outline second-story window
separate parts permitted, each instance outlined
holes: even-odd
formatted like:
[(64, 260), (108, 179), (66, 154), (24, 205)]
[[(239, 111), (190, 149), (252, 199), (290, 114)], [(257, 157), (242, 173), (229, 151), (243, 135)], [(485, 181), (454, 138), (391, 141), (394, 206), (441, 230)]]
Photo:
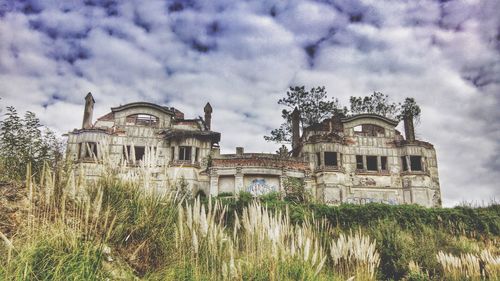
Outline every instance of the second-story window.
[(366, 156), (366, 170), (371, 171), (378, 171), (378, 169), (377, 156)]
[[(145, 146), (132, 146), (128, 145), (123, 147), (123, 155), (124, 159), (132, 162), (133, 161), (139, 161), (143, 160), (145, 154), (145, 150), (146, 150)], [(156, 151), (156, 148), (153, 150)]]
[(420, 156), (410, 156), (410, 166), (412, 171), (423, 171), (422, 166), (422, 157)]
[(95, 142), (83, 142), (79, 145), (80, 147), (79, 152), (80, 150), (79, 158), (82, 159), (97, 159), (98, 157), (98, 152), (97, 145), (99, 145)]
[(364, 168), (363, 160), (363, 156), (361, 155), (356, 155), (356, 169), (359, 170), (363, 170)]
[(337, 153), (335, 152), (324, 152), (324, 161), (325, 166), (338, 166), (337, 157)]
[(410, 172), (417, 171), (424, 171), (424, 170), (422, 162), (422, 156), (412, 155), (408, 156), (402, 156), (401, 159), (402, 167), (403, 171), (412, 171)]
[(190, 161), (191, 159), (191, 153), (192, 147), (190, 146), (180, 146), (179, 149), (179, 160)]
[(383, 171), (387, 171), (387, 156), (381, 156), (381, 170)]
[(402, 167), (403, 171), (408, 171), (408, 165), (407, 161), (406, 156), (402, 156), (401, 159)]
[(363, 171), (374, 172), (380, 172), (387, 171), (388, 169), (387, 158), (388, 160), (387, 156), (362, 155), (356, 155), (356, 170), (363, 172)]

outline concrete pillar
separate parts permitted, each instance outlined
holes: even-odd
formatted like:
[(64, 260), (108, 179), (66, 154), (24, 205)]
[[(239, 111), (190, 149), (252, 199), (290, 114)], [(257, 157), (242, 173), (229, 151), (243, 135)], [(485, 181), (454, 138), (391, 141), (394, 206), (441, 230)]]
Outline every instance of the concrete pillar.
[(196, 147), (192, 146), (191, 147), (191, 164), (194, 164), (196, 160), (195, 157), (196, 159)]
[(235, 194), (237, 194), (241, 191), (243, 191), (245, 190), (244, 185), (244, 176), (242, 172), (241, 168), (237, 168), (237, 170), (235, 176)]
[(215, 168), (211, 168), (210, 171), (209, 192), (209, 196), (217, 196), (218, 194), (218, 174), (216, 169)]
[(282, 171), (282, 175), (280, 175), (279, 180), (279, 190), (277, 190), (281, 193), (285, 193), (286, 192), (285, 187), (285, 182), (287, 177), (284, 171)]

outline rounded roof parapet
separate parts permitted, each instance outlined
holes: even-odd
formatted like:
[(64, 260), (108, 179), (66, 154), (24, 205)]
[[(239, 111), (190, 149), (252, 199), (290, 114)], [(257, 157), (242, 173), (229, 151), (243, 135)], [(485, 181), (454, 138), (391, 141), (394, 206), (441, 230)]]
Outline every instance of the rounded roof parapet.
[(116, 107), (112, 107), (111, 110), (113, 112), (117, 112), (125, 110), (132, 108), (141, 107), (147, 107), (155, 109), (160, 111), (166, 114), (173, 115), (175, 115), (173, 108), (166, 107), (158, 105), (153, 103), (145, 102), (133, 102), (135, 103), (130, 103)]
[(342, 123), (346, 123), (360, 119), (365, 118), (372, 119), (376, 119), (384, 122), (395, 127), (398, 125), (399, 121), (388, 118), (381, 115), (376, 114), (372, 113), (361, 113), (363, 114), (359, 114), (342, 118), (341, 121)]

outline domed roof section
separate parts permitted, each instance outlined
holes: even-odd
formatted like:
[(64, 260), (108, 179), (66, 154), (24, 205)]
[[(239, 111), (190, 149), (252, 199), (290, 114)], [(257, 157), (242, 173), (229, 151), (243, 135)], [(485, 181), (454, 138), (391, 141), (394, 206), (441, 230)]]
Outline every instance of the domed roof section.
[(148, 107), (162, 112), (166, 114), (174, 116), (175, 114), (175, 109), (172, 107), (167, 107), (158, 105), (153, 103), (145, 102), (133, 102), (135, 103), (130, 103), (116, 107), (112, 107), (111, 110), (113, 112), (118, 112), (134, 108), (143, 107)]

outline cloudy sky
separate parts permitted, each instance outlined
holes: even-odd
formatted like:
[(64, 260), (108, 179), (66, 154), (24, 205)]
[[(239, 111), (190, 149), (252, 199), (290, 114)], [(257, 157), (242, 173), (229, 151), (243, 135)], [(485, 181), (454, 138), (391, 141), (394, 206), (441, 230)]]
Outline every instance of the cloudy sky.
[(398, 102), (408, 96), (415, 97), (422, 109), (421, 123), (417, 128), (417, 137), (435, 144), (437, 150), (442, 191), (445, 206), (451, 206), (463, 201), (490, 202), (493, 198), (500, 199), (500, 22), (500, 0), (428, 1), (333, 0), (315, 1), (239, 1), (235, 0), (137, 1), (88, 0), (84, 1), (12, 1), (2, 0), (0, 7), (0, 106), (13, 105), (20, 111), (33, 110), (46, 125), (62, 133), (80, 126), (83, 113), (83, 98), (88, 91), (93, 92), (96, 101), (95, 116), (104, 115), (110, 107), (135, 101), (147, 101), (180, 108), (189, 118), (203, 115), (203, 106), (208, 101), (213, 105), (213, 129), (222, 132), (222, 152), (232, 152), (236, 146), (244, 146), (246, 151), (260, 152), (275, 151), (278, 145), (264, 142), (263, 136), (280, 124), (280, 108), (275, 104), (290, 85), (325, 86), (330, 96), (337, 97), (346, 106), (350, 95), (363, 96), (379, 90)]

